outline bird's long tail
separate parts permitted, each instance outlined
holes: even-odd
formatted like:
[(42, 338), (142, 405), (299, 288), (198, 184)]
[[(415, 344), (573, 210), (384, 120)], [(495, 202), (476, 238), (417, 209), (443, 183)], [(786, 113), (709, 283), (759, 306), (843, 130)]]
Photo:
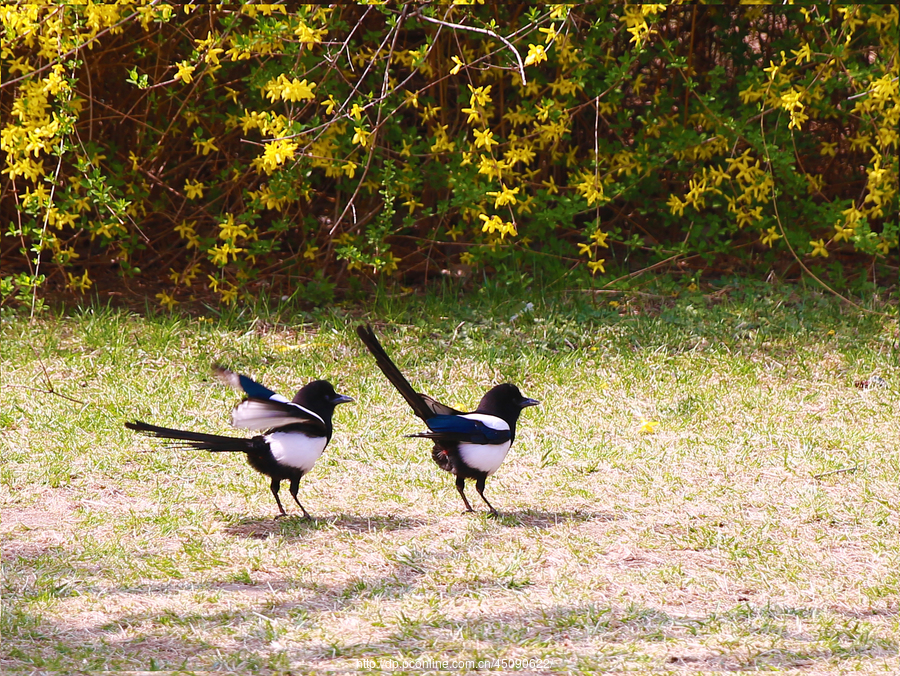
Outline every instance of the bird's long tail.
[(161, 427), (142, 422), (125, 422), (127, 428), (152, 437), (168, 440), (168, 446), (175, 448), (191, 448), (213, 452), (243, 452), (248, 453), (254, 449), (254, 439), (240, 438), (207, 434)]
[(379, 342), (370, 325), (366, 324), (357, 326), (357, 334), (374, 357), (377, 364), (387, 378), (410, 405), (416, 415), (423, 420), (427, 420), (435, 415), (419, 393), (417, 393), (388, 356)]

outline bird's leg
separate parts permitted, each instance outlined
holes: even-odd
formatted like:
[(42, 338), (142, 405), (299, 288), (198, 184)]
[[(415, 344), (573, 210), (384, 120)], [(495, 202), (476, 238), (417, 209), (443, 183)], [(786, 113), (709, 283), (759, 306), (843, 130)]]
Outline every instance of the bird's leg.
[(466, 512), (474, 512), (464, 492), (465, 482), (465, 477), (461, 475), (458, 475), (456, 481), (456, 487), (464, 503), (466, 508)]
[(280, 484), (280, 480), (273, 478), (270, 485), (272, 493), (280, 510), (280, 514), (276, 515), (275, 519), (286, 517), (287, 515), (283, 507), (279, 497)]
[(498, 516), (499, 514), (497, 511), (490, 503), (484, 495), (484, 490), (486, 481), (486, 477), (482, 476), (476, 480), (476, 489), (484, 502), (490, 508), (490, 513), (494, 516)]
[(297, 495), (299, 487), (299, 478), (297, 479), (292, 479), (290, 486), (290, 492), (293, 498), (302, 511), (305, 519), (311, 520), (312, 518), (307, 511), (299, 501)]

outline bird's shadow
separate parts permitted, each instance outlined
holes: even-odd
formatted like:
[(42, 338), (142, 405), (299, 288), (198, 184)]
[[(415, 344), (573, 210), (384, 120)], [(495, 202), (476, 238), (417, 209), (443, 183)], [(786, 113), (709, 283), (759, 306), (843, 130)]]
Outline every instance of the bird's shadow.
[(528, 509), (513, 511), (502, 511), (493, 518), (498, 524), (510, 527), (538, 528), (545, 529), (568, 523), (581, 523), (593, 521), (606, 522), (620, 520), (623, 516), (610, 512), (602, 512), (575, 510), (569, 511), (552, 511)]
[(238, 518), (224, 528), (225, 532), (233, 536), (252, 539), (266, 539), (273, 536), (289, 537), (300, 537), (317, 531), (332, 530), (341, 530), (362, 533), (373, 532), (385, 532), (414, 529), (430, 522), (425, 519), (417, 519), (395, 516), (365, 516), (349, 514), (333, 514), (306, 519), (298, 516), (263, 519), (246, 517)]

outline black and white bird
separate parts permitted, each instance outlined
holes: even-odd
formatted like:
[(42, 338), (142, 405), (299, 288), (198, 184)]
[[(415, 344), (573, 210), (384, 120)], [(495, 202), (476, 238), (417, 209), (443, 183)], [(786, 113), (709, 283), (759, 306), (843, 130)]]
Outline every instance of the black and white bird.
[(416, 415), (424, 421), (430, 431), (407, 436), (428, 438), (434, 441), (432, 458), (440, 468), (456, 476), (456, 487), (469, 513), (473, 511), (465, 493), (465, 479), (476, 480), (476, 490), (493, 515), (498, 513), (484, 495), (486, 478), (494, 474), (502, 464), (515, 438), (516, 423), (522, 409), (539, 404), (537, 400), (524, 397), (516, 385), (506, 383), (495, 386), (484, 395), (475, 411), (467, 414), (440, 403), (428, 396), (415, 391), (386, 353), (369, 325), (357, 326), (358, 336), (375, 358), (378, 366), (411, 407)]
[(126, 427), (149, 436), (170, 440), (169, 446), (175, 448), (192, 448), (214, 452), (242, 452), (246, 454), (248, 462), (255, 470), (271, 478), (270, 488), (280, 511), (276, 518), (287, 516), (279, 497), (281, 481), (290, 481), (290, 493), (308, 520), (310, 515), (300, 502), (297, 495), (301, 478), (311, 470), (333, 436), (332, 418), (336, 405), (354, 401), (351, 397), (337, 393), (328, 381), (316, 380), (301, 388), (291, 401), (248, 378), (218, 366), (213, 366), (214, 373), (222, 381), (244, 392), (247, 396), (232, 409), (231, 423), (234, 427), (266, 432), (250, 438), (239, 438), (186, 431), (161, 427), (137, 421), (125, 423)]

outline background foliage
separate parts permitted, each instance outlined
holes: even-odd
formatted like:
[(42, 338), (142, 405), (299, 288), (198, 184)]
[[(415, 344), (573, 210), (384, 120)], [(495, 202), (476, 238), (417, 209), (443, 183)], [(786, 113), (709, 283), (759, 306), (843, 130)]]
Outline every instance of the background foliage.
[(647, 267), (683, 271), (691, 284), (705, 274), (795, 275), (812, 266), (834, 286), (858, 288), (897, 283), (898, 10), (895, 6), (741, 7), (582, 4), (450, 6), (414, 3), (322, 7), (169, 5), (158, 3), (73, 4), (45, 2), (3, 6), (2, 13), (2, 298), (40, 302), (38, 291), (65, 287), (78, 292), (128, 288), (152, 295), (165, 307), (212, 294), (227, 304), (246, 294), (293, 292), (312, 302), (329, 300), (336, 287), (359, 293), (385, 275), (411, 286), (440, 275), (463, 278), (485, 274), (499, 284), (527, 284), (535, 277), (569, 286), (610, 285)]

